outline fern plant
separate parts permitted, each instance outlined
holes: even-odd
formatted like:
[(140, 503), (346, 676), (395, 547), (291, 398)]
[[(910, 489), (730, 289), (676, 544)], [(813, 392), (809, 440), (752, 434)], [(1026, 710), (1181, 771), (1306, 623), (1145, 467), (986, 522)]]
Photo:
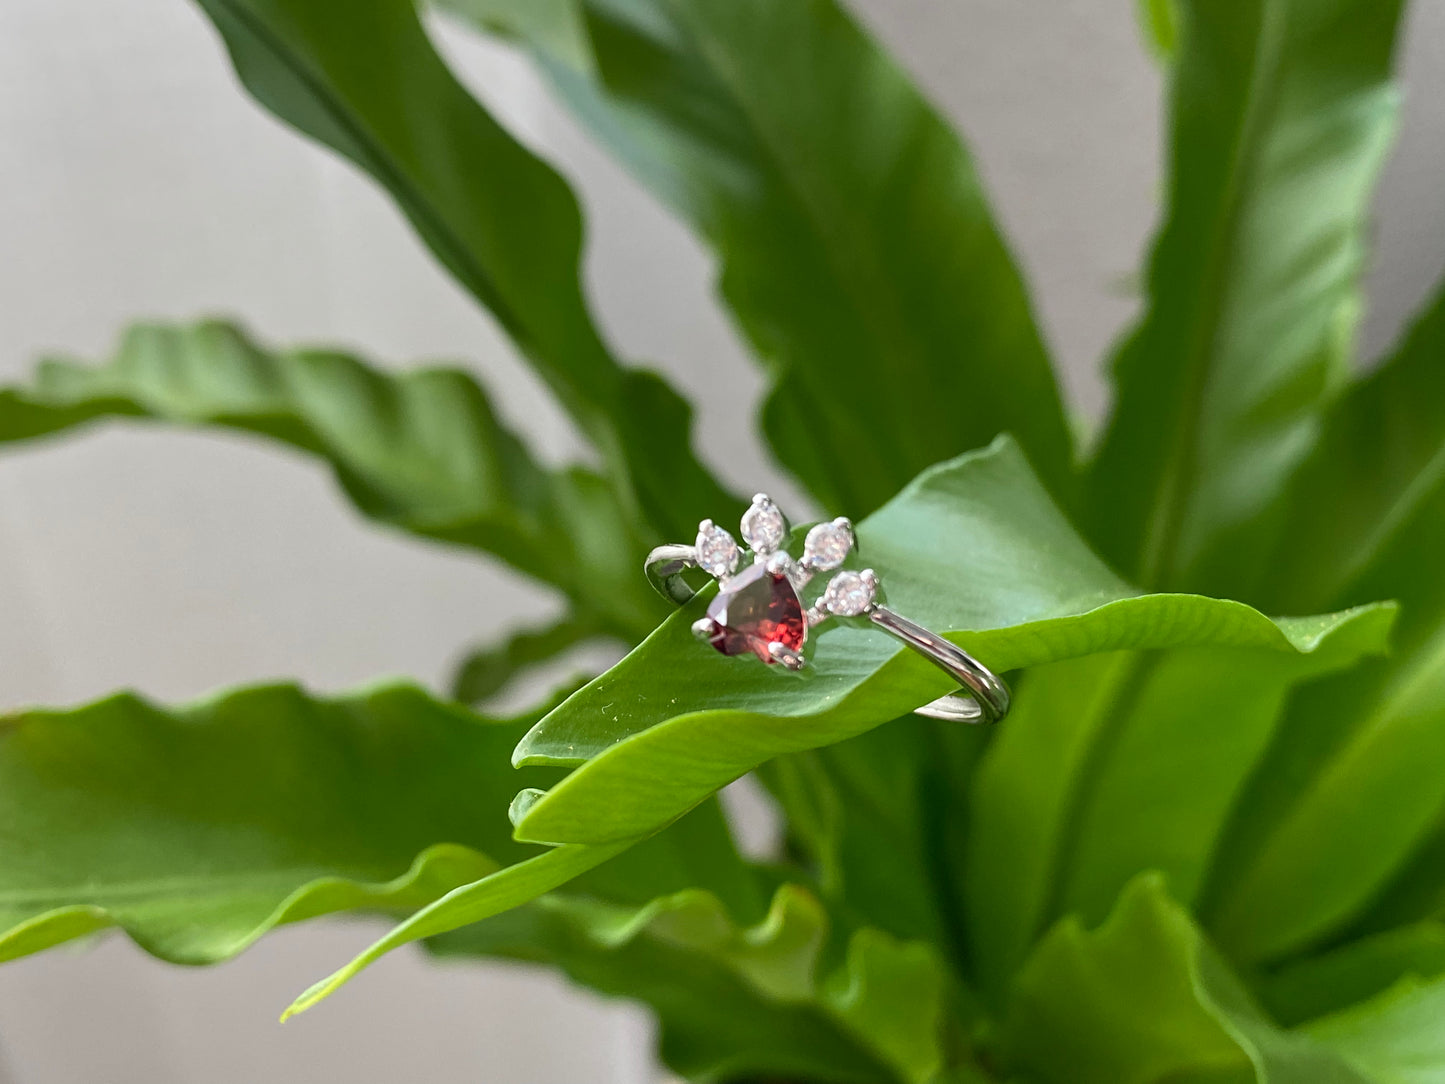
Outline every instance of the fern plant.
[[(355, 508), (380, 525), (489, 555), (565, 597), (566, 619), (481, 652), (461, 671), (454, 701), (396, 682), (323, 698), (287, 683), (240, 689), (174, 708), (125, 693), (82, 707), (14, 712), (0, 729), (0, 958), (13, 958), (114, 926), (161, 959), (198, 965), (229, 958), (276, 925), (350, 909), (397, 916), (390, 933), (299, 997), (288, 1014), (326, 997), (386, 951), (415, 940), (447, 956), (528, 960), (655, 1010), (664, 1061), (689, 1080), (1090, 1084), (1433, 1081), (1445, 1074), (1445, 548), (1445, 293), (1368, 377), (1353, 374), (1368, 201), (1395, 123), (1392, 64), (1401, 0), (1192, 0), (1144, 5), (1171, 73), (1168, 184), (1140, 320), (1110, 362), (1115, 401), (1091, 448), (1073, 439), (1026, 292), (961, 141), (835, 0), (437, 0), (441, 8), (523, 48), (593, 135), (714, 249), (720, 295), (769, 379), (759, 427), (773, 454), (828, 514), (849, 514), (895, 605), (1012, 675), (1016, 707), (996, 729), (959, 727), (908, 714), (948, 686), (926, 663), (867, 628), (831, 628), (800, 675), (700, 651), (688, 629), (706, 599), (669, 617), (640, 574), (648, 548), (743, 510), (691, 442), (689, 407), (663, 380), (614, 356), (579, 287), (580, 213), (567, 185), (465, 93), (431, 45), (411, 0), (200, 0), (257, 102), (368, 173), (546, 381), (596, 455), (566, 470), (543, 466), (468, 374), (440, 369), (394, 374), (338, 352), (273, 350), (227, 324), (134, 327), (102, 364), (52, 361), (0, 396), (0, 438), (30, 441), (115, 416), (244, 430), (327, 462)], [(637, 644), (613, 670), (517, 720), (473, 710), (523, 669), (587, 639)], [(765, 863), (740, 856), (715, 793), (750, 772), (769, 790), (786, 825), (784, 851)]]

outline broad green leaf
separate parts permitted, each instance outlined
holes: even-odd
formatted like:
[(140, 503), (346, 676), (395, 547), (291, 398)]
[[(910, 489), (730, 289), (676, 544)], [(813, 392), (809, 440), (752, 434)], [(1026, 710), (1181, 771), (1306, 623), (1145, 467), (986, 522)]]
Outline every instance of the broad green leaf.
[(1433, 564), (1400, 565), (1402, 556), (1434, 556), (1409, 542), (1428, 520), (1445, 518), (1445, 411), (1438, 409), (1445, 396), (1445, 293), (1443, 284), (1386, 363), (1354, 385), (1334, 403), (1316, 450), (1292, 482), (1287, 498), (1289, 530), (1271, 564), (1271, 576), (1261, 589), (1273, 604), (1295, 612), (1381, 588), (1412, 603), (1408, 610), (1445, 608), (1445, 586), (1438, 576), (1423, 575)]
[(495, 414), (484, 391), (469, 374), (449, 369), (420, 369), (390, 375), (342, 353), (317, 350), (274, 352), (259, 347), (231, 324), (209, 322), (192, 325), (137, 325), (125, 333), (112, 359), (96, 368), (58, 359), (42, 363), (30, 385), (0, 390), (0, 442), (50, 435), (109, 416), (139, 417), (186, 425), (210, 425), (257, 433), (318, 457), (331, 465), (342, 488), (361, 512), (380, 522), (437, 540), (482, 549), (564, 592), (599, 625), (618, 634), (637, 634), (653, 625), (658, 607), (638, 585), (638, 567), (647, 548), (608, 483), (587, 469), (545, 470)]
[(1440, 820), (1445, 789), (1438, 767), (1445, 752), (1445, 633), (1439, 630), (1424, 646), (1402, 645), (1398, 657), (1304, 689), (1293, 704), (1273, 755), (1265, 760), (1238, 811), (1205, 912), (1211, 930), (1233, 957), (1250, 960), (1279, 958), (1343, 927), (1372, 904)]
[(642, 841), (568, 885), (568, 891), (582, 893), (595, 900), (637, 908), (684, 891), (701, 891), (719, 902), (739, 923), (754, 925), (764, 922), (779, 875), (774, 871), (761, 869), (742, 857), (733, 839), (731, 828), (718, 800), (705, 803), (658, 834)]
[(1104, 920), (1121, 889), (1143, 870), (1165, 873), (1173, 896), (1188, 905), (1197, 898), (1232, 807), (1273, 734), (1287, 692), (1294, 683), (1383, 650), (1393, 613), (1390, 607), (1368, 607), (1306, 622), (1283, 620), (1297, 650), (1292, 655), (1268, 649), (1217, 646), (1148, 652), (1120, 652), (1052, 664), (1026, 674), (1012, 712), (981, 764), (973, 787), (968, 859), (961, 876), (970, 919), (971, 947), (984, 988), (997, 998), (1041, 931), (1056, 917), (1075, 912), (1086, 924)]
[(395, 683), (335, 698), (312, 698), (291, 685), (242, 689), (170, 711), (126, 693), (69, 711), (33, 710), (11, 714), (0, 727), (0, 958), (12, 958), (108, 926), (118, 926), (150, 953), (184, 964), (210, 963), (232, 956), (275, 925), (347, 908), (412, 909), (537, 851), (510, 840), (504, 807), (517, 779), (506, 753), (528, 722), (490, 722), (408, 685)]
[[(1356, 386), (1333, 408), (1316, 454), (1298, 479), (1292, 494), (1292, 547), (1280, 555), (1282, 603), (1318, 598), (1330, 606), (1368, 597), (1398, 597), (1403, 604), (1400, 626), (1391, 659), (1300, 691), (1276, 745), (1239, 810), (1226, 861), (1217, 873), (1209, 924), (1230, 952), (1248, 958), (1277, 957), (1338, 929), (1371, 905), (1440, 824), (1445, 807), (1445, 779), (1437, 769), (1445, 755), (1445, 582), (1439, 574), (1439, 554), (1445, 551), (1445, 429), (1437, 405), (1445, 387), (1445, 301), (1437, 300), (1389, 363)], [(1445, 883), (1437, 868), (1414, 870), (1437, 886)], [(1324, 559), (1308, 556), (1317, 545)]]
[(823, 985), (822, 997), (832, 1012), (850, 1026), (902, 1079), (913, 1084), (927, 1084), (943, 1066), (938, 1035), (946, 979), (930, 945), (920, 942), (900, 943), (882, 932), (864, 927), (849, 940), (845, 966), (832, 974)]
[(1430, 920), (1350, 941), (1320, 955), (1291, 963), (1256, 983), (1263, 1001), (1274, 1017), (1287, 1026), (1341, 1011), (1381, 993), (1407, 977), (1430, 979), (1445, 973), (1445, 924)]
[(944, 1007), (943, 972), (931, 949), (922, 944), (899, 942), (874, 930), (861, 929), (848, 938), (843, 959), (834, 963), (823, 950), (832, 932), (829, 916), (816, 898), (796, 884), (780, 886), (766, 916), (754, 926), (741, 926), (712, 895), (694, 890), (659, 899), (637, 909), (608, 906), (570, 893), (555, 894), (498, 921), (456, 931), (430, 944), (442, 954), (482, 954), (556, 964), (577, 980), (602, 991), (645, 1001), (657, 1012), (662, 1031), (662, 1054), (673, 1069), (691, 1079), (733, 1079), (745, 1075), (843, 1081), (929, 1081), (941, 1065), (940, 1037)]
[(1440, 1026), (1445, 1013), (1445, 980), (1426, 982), (1407, 980), (1376, 998), (1306, 1026), (1304, 1031), (1319, 1044), (1332, 1050), (1376, 1084), (1437, 1084), (1445, 1075), (1445, 1029)]
[(1279, 527), (1284, 483), (1311, 448), (1330, 389), (1345, 375), (1360, 307), (1362, 244), (1372, 186), (1393, 131), (1397, 97), (1390, 80), (1391, 56), (1402, 0), (1180, 0), (1180, 43), (1173, 68), (1169, 203), (1150, 263), (1146, 315), (1112, 362), (1117, 404), (1092, 468), (1083, 513), (1091, 536), (1115, 565), (1145, 587), (1244, 596), (1266, 575), (1268, 545)]
[(1203, 1084), (1368, 1084), (1367, 1078), (1308, 1039), (1281, 1031), (1268, 1022), (1207, 943), (1187, 912), (1169, 897), (1158, 876), (1142, 876), (1127, 889), (1107, 922), (1089, 931), (1074, 916), (1064, 920), (1043, 941), (1016, 980), (1015, 997), (1004, 1027), (1004, 1052), (1009, 1064), (1042, 1084), (1149, 1084), (1160, 1081)]
[(1390, 885), (1372, 901), (1357, 923), (1351, 923), (1350, 934), (1376, 933), (1426, 919), (1445, 918), (1445, 823), (1438, 823), (1427, 838), (1393, 876)]
[(495, 696), (531, 669), (552, 661), (569, 650), (589, 641), (605, 639), (607, 630), (597, 622), (577, 613), (569, 613), (553, 624), (543, 627), (523, 629), (512, 633), (498, 645), (472, 652), (460, 663), (452, 682), (452, 696), (460, 702), (476, 704)]
[(711, 802), (611, 864), (593, 869), (635, 844), (542, 850), (512, 840), (505, 803), (518, 782), (546, 783), (556, 771), (511, 768), (506, 754), (537, 715), (506, 721), (488, 720), (406, 684), (393, 683), (338, 697), (315, 698), (290, 685), (247, 688), (168, 710), (126, 693), (70, 711), (28, 710), (0, 722), (0, 961), (117, 926), (149, 952), (176, 963), (203, 964), (229, 958), (278, 924), (343, 910), (420, 911), (302, 1001), (309, 1005), (393, 945), (453, 928), (531, 899), (568, 880), (600, 899), (633, 906), (696, 884), (750, 920), (761, 911), (758, 875), (738, 857), (716, 804)]
[(599, 451), (616, 481), (626, 483), (654, 529), (670, 536), (733, 503), (690, 454), (688, 406), (656, 376), (619, 367), (594, 328), (579, 286), (580, 217), (574, 197), (560, 176), (516, 142), (459, 84), (430, 45), (411, 0), (197, 0), (225, 40), (237, 73), (252, 95), (280, 118), (356, 163), (386, 189), (439, 260), (493, 313)]
[(814, 870), (828, 905), (899, 937), (928, 941), (957, 954), (962, 948), (956, 904), (948, 875), (955, 833), (961, 833), (962, 796), (972, 762), (991, 734), (987, 728), (928, 722), (909, 715), (840, 743), (775, 759), (759, 768), (759, 777), (779, 803), (787, 819), (790, 844)]
[(1058, 396), (1023, 285), (993, 221), (968, 152), (902, 72), (833, 0), (574, 0), (591, 53), (579, 62), (573, 33), (563, 40), (535, 19), (533, 0), (442, 0), (442, 6), (527, 42), (564, 100), (607, 148), (713, 246), (719, 257), (719, 291), (773, 379), (762, 422), (777, 455), (827, 507), (858, 517), (874, 510), (923, 468), (1010, 431), (1020, 440), (1045, 481), (1060, 493), (1069, 487), (1070, 442)]
[(614, 902), (644, 907), (660, 896), (675, 894), (685, 886), (731, 909), (729, 913), (750, 917), (758, 911), (759, 878), (737, 853), (717, 802), (708, 802), (651, 838), (626, 840), (595, 846), (560, 846), (533, 855), (470, 883), (459, 886), (397, 925), (338, 970), (304, 991), (282, 1015), (282, 1020), (313, 1007), (388, 952), (411, 942), (434, 937), (500, 914), (539, 898), (564, 884)]
[(1295, 641), (1301, 653), (1286, 655), (1254, 649), (1206, 648), (1135, 655), (1134, 688), (1122, 695), (1089, 764), (1083, 791), (1074, 805), (1058, 898), (1061, 910), (1081, 913), (1087, 922), (1104, 918), (1124, 884), (1143, 869), (1164, 871), (1172, 894), (1187, 906), (1197, 899), (1230, 811), (1273, 735), (1289, 689), (1310, 677), (1347, 668), (1364, 656), (1384, 653), (1394, 608), (1382, 606), (1345, 611)]
[[(566, 701), (527, 735), (514, 754), (517, 763), (585, 764), (530, 805), (517, 824), (519, 839), (597, 843), (633, 837), (663, 825), (733, 779), (775, 756), (835, 743), (865, 732), (948, 690), (949, 680), (926, 661), (874, 628), (825, 627), (806, 670), (795, 674), (720, 655), (697, 643), (689, 629), (702, 599), (669, 620), (620, 664)], [(952, 638), (999, 672), (1098, 652), (1208, 644), (1293, 653), (1303, 649), (1335, 620), (1315, 618), (1276, 623), (1242, 604), (1191, 596), (1139, 596), (1104, 567), (1073, 534), (1012, 443), (1004, 440), (926, 472), (883, 509), (857, 526), (862, 551), (880, 576), (891, 606)], [(1372, 619), (1387, 624), (1388, 612)]]

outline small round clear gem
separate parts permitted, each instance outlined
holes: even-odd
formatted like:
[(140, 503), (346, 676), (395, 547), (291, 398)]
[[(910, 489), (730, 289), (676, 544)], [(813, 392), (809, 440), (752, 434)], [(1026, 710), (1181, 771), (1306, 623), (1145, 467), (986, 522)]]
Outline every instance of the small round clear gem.
[(786, 533), (786, 522), (780, 510), (767, 497), (759, 496), (744, 514), (741, 521), (741, 532), (744, 539), (754, 552), (765, 555), (776, 551), (783, 543)]
[(729, 575), (736, 569), (739, 559), (739, 548), (732, 536), (724, 529), (708, 522), (699, 532), (695, 544), (698, 566), (714, 577), (721, 577)]
[(874, 601), (875, 587), (871, 578), (857, 572), (843, 570), (831, 579), (824, 593), (823, 602), (829, 612), (837, 616), (858, 616), (867, 611)]
[(847, 519), (817, 524), (809, 531), (805, 539), (804, 562), (819, 571), (829, 571), (839, 567), (847, 557), (853, 545), (853, 534)]

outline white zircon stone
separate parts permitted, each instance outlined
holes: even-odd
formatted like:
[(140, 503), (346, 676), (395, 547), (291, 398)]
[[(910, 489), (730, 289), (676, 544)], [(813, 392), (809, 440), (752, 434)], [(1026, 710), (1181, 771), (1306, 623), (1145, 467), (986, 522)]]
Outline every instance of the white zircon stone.
[(714, 577), (723, 577), (729, 575), (736, 569), (739, 559), (739, 548), (732, 536), (724, 529), (713, 524), (707, 520), (701, 525), (695, 544), (698, 566)]
[(829, 583), (823, 597), (823, 602), (828, 611), (837, 616), (858, 616), (867, 611), (874, 601), (875, 587), (872, 578), (851, 570), (838, 573)]
[(751, 506), (743, 515), (740, 526), (743, 538), (755, 553), (766, 555), (776, 551), (782, 544), (786, 534), (786, 522), (781, 512), (766, 495), (758, 495)]
[(830, 522), (820, 523), (813, 527), (806, 536), (803, 561), (815, 569), (821, 571), (829, 571), (840, 566), (848, 556), (853, 544), (853, 534), (848, 520), (841, 518)]

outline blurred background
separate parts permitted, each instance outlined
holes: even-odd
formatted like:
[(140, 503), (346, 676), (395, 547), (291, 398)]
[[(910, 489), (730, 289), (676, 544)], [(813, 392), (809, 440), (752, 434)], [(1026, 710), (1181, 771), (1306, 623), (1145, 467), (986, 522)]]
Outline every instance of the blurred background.
[[(0, 7), (0, 372), (16, 382), (45, 354), (102, 357), (133, 318), (234, 314), (269, 344), (337, 343), (391, 366), (448, 361), (481, 371), (507, 414), (555, 462), (577, 454), (574, 434), (489, 321), (442, 273), (371, 183), (261, 113), (238, 89), (215, 34), (186, 0), (6, 0)], [(474, 558), (364, 527), (319, 468), (242, 438), (106, 425), (74, 440), (9, 451), (0, 462), (0, 704), (75, 703), (123, 686), (178, 700), (221, 686), (293, 674), (317, 689), (338, 689), (384, 674), (410, 674), (441, 690), (462, 650), (515, 622), (540, 622), (555, 606), (545, 594)], [(275, 1017), (293, 995), (374, 938), (374, 927), (338, 921), (283, 929), (228, 965), (197, 971), (157, 963), (118, 937), (0, 967), (0, 1084), (469, 1081), (642, 1084), (656, 1079), (645, 1013), (570, 989), (558, 978), (509, 967), (436, 967), (415, 950), (395, 953), (333, 1000), (282, 1029)], [(854, 0), (852, 5), (967, 136), (1026, 275), (1076, 412), (1096, 417), (1105, 399), (1098, 361), (1128, 322), (1160, 184), (1161, 75), (1141, 47), (1130, 0)], [(431, 26), (460, 75), (521, 137), (573, 179), (588, 214), (587, 284), (603, 325), (622, 356), (661, 368), (699, 407), (699, 431), (727, 482), (802, 503), (766, 461), (750, 429), (760, 383), (710, 295), (711, 264), (694, 241), (556, 110), (521, 58), (441, 21)], [(1445, 234), (1445, 2), (1416, 0), (1404, 50), (1407, 100), (1399, 148), (1381, 186), (1365, 354), (1383, 349), (1438, 275)], [(604, 665), (606, 658), (571, 657), (561, 670)]]

